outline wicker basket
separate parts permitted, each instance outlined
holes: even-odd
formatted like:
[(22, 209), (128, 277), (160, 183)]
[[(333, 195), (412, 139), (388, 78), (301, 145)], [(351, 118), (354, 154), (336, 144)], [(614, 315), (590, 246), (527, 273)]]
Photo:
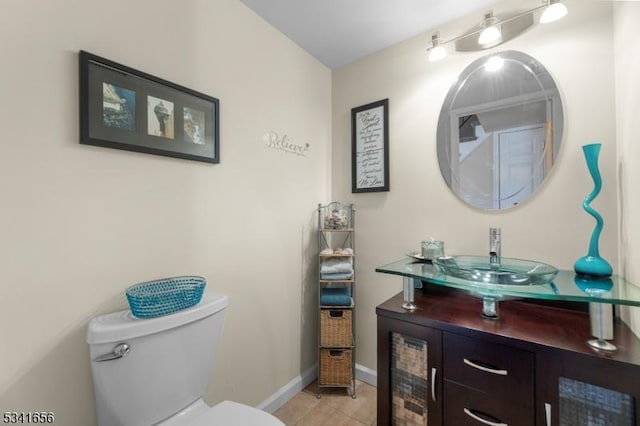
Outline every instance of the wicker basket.
[(348, 386), (352, 384), (352, 349), (332, 349), (322, 348), (320, 356), (320, 385), (344, 385)]
[(336, 346), (340, 347), (352, 345), (352, 311), (348, 309), (332, 310), (334, 309), (321, 309), (320, 330), (320, 342), (321, 346)]

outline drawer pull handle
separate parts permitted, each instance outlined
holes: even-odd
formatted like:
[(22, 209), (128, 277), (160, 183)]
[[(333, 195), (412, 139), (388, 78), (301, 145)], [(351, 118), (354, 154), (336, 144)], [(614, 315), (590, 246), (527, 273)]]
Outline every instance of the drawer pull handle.
[(508, 373), (508, 371), (503, 369), (495, 369), (487, 367), (477, 364), (470, 360), (464, 357), (463, 362), (466, 364), (472, 367), (489, 373), (506, 376)]
[(436, 378), (437, 370), (436, 368), (432, 368), (431, 381), (431, 393), (432, 399), (435, 403), (436, 399), (436, 391), (435, 387), (436, 383)]
[(473, 413), (470, 409), (466, 408), (464, 408), (464, 413), (468, 415), (470, 417), (477, 421), (490, 426), (508, 426), (508, 424), (500, 422), (495, 422), (484, 419)]
[(551, 426), (551, 404), (547, 403), (545, 403), (545, 410), (546, 426)]

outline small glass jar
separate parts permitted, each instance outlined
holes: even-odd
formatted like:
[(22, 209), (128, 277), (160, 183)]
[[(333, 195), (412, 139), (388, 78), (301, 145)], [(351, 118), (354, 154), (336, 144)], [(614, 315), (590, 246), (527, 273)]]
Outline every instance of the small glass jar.
[(444, 255), (444, 241), (433, 240), (422, 241), (422, 248), (421, 252), (422, 256), (426, 259), (434, 259), (440, 256)]

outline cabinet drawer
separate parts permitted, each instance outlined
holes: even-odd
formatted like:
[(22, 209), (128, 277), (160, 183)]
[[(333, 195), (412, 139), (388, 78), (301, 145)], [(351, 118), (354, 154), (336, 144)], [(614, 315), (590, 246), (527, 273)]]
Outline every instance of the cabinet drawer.
[(443, 372), (444, 378), (484, 392), (488, 392), (496, 399), (500, 399), (527, 406), (533, 406), (534, 396), (534, 353), (507, 346), (461, 336), (450, 333), (444, 333), (444, 351)]
[(507, 402), (498, 398), (492, 393), (487, 393), (476, 390), (445, 380), (444, 385), (444, 398), (445, 402), (444, 415), (444, 424), (459, 426), (533, 426), (535, 423), (533, 406), (526, 406)]

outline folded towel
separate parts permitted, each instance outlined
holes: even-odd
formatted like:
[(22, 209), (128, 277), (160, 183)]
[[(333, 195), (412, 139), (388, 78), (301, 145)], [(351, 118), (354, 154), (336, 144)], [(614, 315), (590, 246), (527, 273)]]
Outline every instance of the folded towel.
[(325, 259), (321, 262), (320, 271), (322, 274), (343, 273), (353, 273), (353, 258), (328, 258), (330, 259)]
[(353, 278), (353, 272), (349, 272), (351, 273), (321, 273), (321, 279), (324, 280), (349, 280)]
[(330, 306), (351, 306), (351, 299), (350, 292), (349, 288), (343, 287), (337, 288), (325, 288), (321, 289), (320, 304)]
[(351, 256), (355, 253), (354, 252), (352, 248), (326, 248), (322, 250), (321, 249), (320, 255), (326, 256), (331, 255), (336, 255)]
[(337, 248), (334, 250), (334, 254), (341, 255), (353, 255), (354, 253), (353, 249), (351, 248)]

